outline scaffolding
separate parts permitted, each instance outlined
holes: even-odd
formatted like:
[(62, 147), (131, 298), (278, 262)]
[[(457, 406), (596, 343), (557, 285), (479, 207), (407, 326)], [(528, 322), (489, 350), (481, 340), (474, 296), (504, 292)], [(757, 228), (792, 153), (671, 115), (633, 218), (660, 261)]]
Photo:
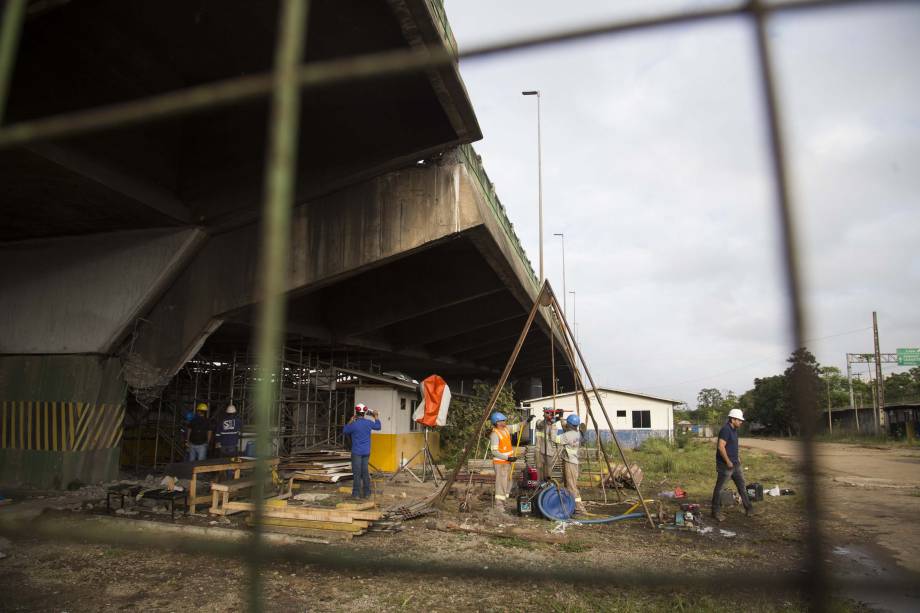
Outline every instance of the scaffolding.
[(255, 390), (265, 376), (271, 377), (273, 396), (270, 408), (272, 453), (283, 457), (310, 450), (340, 448), (344, 445), (342, 430), (354, 405), (354, 386), (362, 380), (359, 373), (380, 374), (381, 365), (370, 360), (358, 358), (348, 352), (310, 351), (301, 339), (284, 344), (277, 362), (266, 375), (257, 365), (254, 352), (249, 346), (226, 353), (212, 352), (206, 347), (180, 369), (155, 400), (145, 404), (136, 399), (131, 403), (125, 425), (122, 465), (140, 471), (183, 460), (186, 452), (185, 437), (186, 414), (202, 402), (209, 406), (208, 417), (216, 427), (228, 405), (234, 404), (243, 423), (240, 451), (245, 453), (247, 442), (254, 439), (257, 420), (255, 409)]

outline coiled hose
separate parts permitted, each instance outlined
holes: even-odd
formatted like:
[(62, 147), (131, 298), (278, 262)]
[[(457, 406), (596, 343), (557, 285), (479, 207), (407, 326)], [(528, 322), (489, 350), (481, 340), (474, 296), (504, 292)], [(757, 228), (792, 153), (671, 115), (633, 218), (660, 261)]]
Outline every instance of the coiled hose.
[(574, 497), (566, 490), (555, 485), (551, 485), (542, 490), (537, 497), (537, 507), (541, 514), (548, 519), (559, 521), (570, 521), (577, 524), (598, 524), (609, 523), (629, 519), (636, 519), (645, 517), (644, 513), (637, 512), (614, 516), (592, 519), (583, 519), (571, 520), (575, 507)]

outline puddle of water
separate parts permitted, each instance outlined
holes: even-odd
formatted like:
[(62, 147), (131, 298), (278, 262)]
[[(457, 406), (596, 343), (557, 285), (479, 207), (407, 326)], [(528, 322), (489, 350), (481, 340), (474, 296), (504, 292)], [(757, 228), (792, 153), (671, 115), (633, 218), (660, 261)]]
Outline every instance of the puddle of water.
[[(878, 577), (888, 579), (898, 579), (913, 578), (913, 574), (902, 571), (886, 553), (878, 548), (859, 544), (847, 544), (833, 547), (832, 552), (835, 559), (831, 559), (834, 576), (846, 586), (848, 578)], [(911, 613), (920, 611), (920, 590), (915, 588), (903, 593), (888, 591), (871, 591), (851, 587), (843, 589), (847, 596), (863, 603), (874, 610)]]

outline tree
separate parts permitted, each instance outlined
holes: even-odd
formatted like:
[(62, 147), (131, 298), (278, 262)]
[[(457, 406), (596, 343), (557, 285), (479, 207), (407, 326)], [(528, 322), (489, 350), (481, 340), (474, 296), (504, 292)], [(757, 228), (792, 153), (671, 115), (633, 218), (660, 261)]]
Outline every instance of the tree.
[(743, 394), (740, 401), (748, 412), (748, 422), (758, 422), (764, 429), (767, 434), (779, 434), (788, 433), (790, 425), (786, 413), (785, 390), (786, 386), (785, 376), (780, 375), (754, 379), (754, 388)]
[[(483, 426), (482, 415), (495, 387), (484, 383), (477, 383), (473, 385), (472, 398), (465, 402), (452, 402), (446, 424), (440, 431), (440, 459), (448, 465), (453, 465), (473, 431), (479, 431), (488, 436), (490, 425)], [(502, 412), (509, 416), (514, 414), (513, 410), (515, 405), (511, 386), (507, 384), (500, 394), (493, 410)], [(478, 446), (482, 437), (477, 442)]]
[(720, 391), (714, 388), (704, 388), (698, 393), (697, 400), (697, 422), (704, 424), (712, 424), (717, 422), (723, 401), (723, 397)]
[(785, 372), (784, 407), (786, 431), (787, 435), (791, 436), (800, 432), (801, 428), (799, 409), (797, 402), (801, 402), (806, 414), (806, 420), (818, 414), (818, 392), (822, 385), (819, 366), (814, 356), (806, 348), (802, 347), (793, 352), (788, 361), (790, 365)]
[(819, 396), (819, 403), (822, 407), (826, 407), (828, 402), (828, 395), (832, 407), (844, 407), (849, 406), (849, 390), (847, 380), (841, 373), (839, 368), (831, 366), (821, 366), (819, 370), (823, 385), (822, 392)]
[[(920, 371), (919, 368), (914, 368), (908, 373), (893, 373), (886, 377), (884, 386), (886, 404), (889, 402), (894, 403), (920, 400), (920, 382), (914, 379), (914, 371)], [(920, 377), (920, 372), (916, 373)]]

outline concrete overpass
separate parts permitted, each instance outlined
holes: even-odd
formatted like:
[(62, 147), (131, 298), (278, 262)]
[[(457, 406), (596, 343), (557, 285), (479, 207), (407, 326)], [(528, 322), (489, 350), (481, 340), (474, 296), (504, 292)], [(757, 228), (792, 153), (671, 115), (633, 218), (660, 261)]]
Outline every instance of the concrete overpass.
[[(204, 343), (248, 344), (258, 284), (258, 227), (266, 118), (265, 100), (192, 116), (0, 152), (0, 262), (0, 481), (62, 486), (73, 480), (93, 481), (114, 477), (127, 392), (159, 390)], [(494, 377), (507, 359), (537, 289), (533, 272), (480, 162), (467, 143), (481, 136), (456, 66), (423, 74), (338, 86), (305, 96), (302, 113), (296, 213), (291, 229), (288, 332), (307, 338), (318, 347), (351, 347), (374, 354), (387, 368), (422, 375)], [(204, 7), (181, 1), (128, 4), (113, 0), (84, 0), (62, 5), (39, 4), (26, 22), (6, 120), (15, 123), (117, 102), (270, 68), (277, 8), (240, 2)], [(313, 2), (305, 61), (425, 44), (455, 46), (440, 5), (432, 0)], [(549, 340), (545, 318), (525, 346), (513, 376), (549, 380)]]

